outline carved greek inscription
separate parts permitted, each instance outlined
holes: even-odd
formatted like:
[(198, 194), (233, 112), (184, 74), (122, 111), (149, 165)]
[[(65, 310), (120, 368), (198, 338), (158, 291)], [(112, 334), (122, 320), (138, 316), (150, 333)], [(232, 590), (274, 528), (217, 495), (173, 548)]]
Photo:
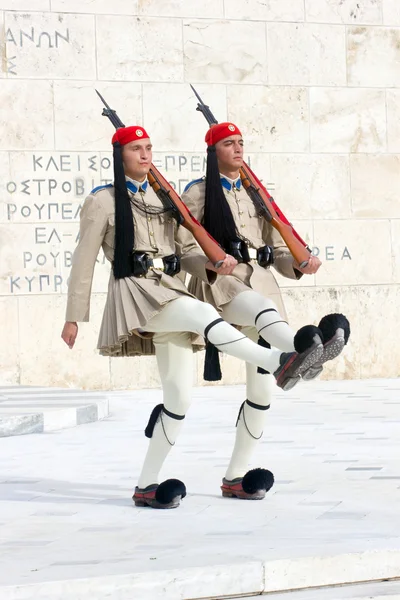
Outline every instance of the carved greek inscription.
[[(78, 153), (46, 153), (34, 152), (26, 157), (17, 172), (22, 175), (4, 183), (7, 198), (2, 218), (10, 229), (25, 224), (29, 226), (23, 244), (16, 250), (19, 266), (11, 271), (5, 264), (3, 272), (3, 294), (49, 294), (66, 292), (74, 248), (79, 240), (79, 221), (80, 211), (85, 198), (94, 188), (113, 182), (113, 165), (111, 153), (103, 154), (86, 152)], [(180, 195), (189, 182), (202, 176), (207, 168), (205, 154), (162, 154), (154, 153), (153, 163), (166, 177)], [(14, 41), (19, 44), (38, 43), (39, 38), (36, 31), (30, 30), (19, 36), (13, 34)], [(96, 263), (108, 271), (109, 265), (104, 255), (101, 251)], [(275, 187), (273, 182), (267, 182), (266, 187), (271, 191)], [(56, 44), (56, 38), (54, 34), (50, 42)], [(250, 164), (250, 156), (245, 160)]]
[[(49, 31), (38, 28), (34, 26), (25, 29), (19, 28), (13, 28), (9, 27), (6, 31), (5, 36), (5, 41), (7, 45), (7, 55), (11, 54), (15, 49), (22, 48), (28, 48), (32, 51), (43, 48), (51, 50), (56, 50), (70, 44), (70, 32), (69, 27), (62, 31), (56, 29)], [(18, 55), (7, 56), (7, 72), (12, 75), (18, 75)]]

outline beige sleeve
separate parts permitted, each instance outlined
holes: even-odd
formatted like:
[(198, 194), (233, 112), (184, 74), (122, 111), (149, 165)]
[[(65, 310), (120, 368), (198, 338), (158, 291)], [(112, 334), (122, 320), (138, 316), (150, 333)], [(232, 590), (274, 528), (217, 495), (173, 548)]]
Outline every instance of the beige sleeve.
[(107, 227), (108, 217), (99, 199), (95, 196), (89, 195), (86, 199), (82, 207), (80, 215), (80, 228), (79, 241), (73, 256), (68, 288), (68, 296), (66, 314), (66, 321), (79, 322), (85, 322), (89, 321), (90, 308), (90, 298), (94, 269), (96, 261)]
[(263, 237), (264, 243), (273, 247), (274, 251), (274, 268), (283, 276), (292, 279), (299, 280), (303, 275), (301, 272), (294, 268), (293, 263), (293, 257), (278, 231), (265, 220), (264, 219)]
[[(177, 232), (176, 239), (176, 253), (181, 256), (181, 266), (183, 270), (207, 283), (213, 283), (216, 279), (217, 273), (208, 270), (204, 267), (208, 261), (207, 257), (199, 246), (193, 235), (184, 227), (180, 225)], [(193, 216), (201, 223), (204, 212), (204, 200), (199, 192), (199, 186), (194, 185), (188, 191), (183, 193), (182, 200), (185, 204)]]

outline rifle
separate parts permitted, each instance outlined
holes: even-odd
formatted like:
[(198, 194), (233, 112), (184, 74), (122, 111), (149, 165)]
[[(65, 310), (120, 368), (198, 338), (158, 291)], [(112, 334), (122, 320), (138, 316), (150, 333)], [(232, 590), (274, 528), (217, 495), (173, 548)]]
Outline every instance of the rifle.
[[(226, 257), (226, 254), (217, 242), (208, 233), (201, 224), (197, 221), (172, 187), (156, 168), (152, 163), (148, 175), (148, 180), (157, 195), (166, 207), (172, 210), (179, 224), (181, 224), (190, 231), (210, 261), (216, 268), (220, 267)], [(116, 130), (125, 126), (118, 116), (115, 110), (111, 109), (99, 92), (95, 90), (104, 105), (102, 115), (108, 117)]]
[[(247, 164), (243, 161), (243, 165), (240, 170), (240, 176), (243, 185), (259, 212), (278, 231), (285, 242), (289, 250), (301, 268), (306, 267), (311, 254), (311, 250), (303, 239), (301, 238), (276, 204), (273, 198)], [(201, 112), (207, 121), (211, 128), (218, 123), (207, 104), (206, 106), (192, 84), (191, 87), (199, 102), (198, 103), (196, 109)]]

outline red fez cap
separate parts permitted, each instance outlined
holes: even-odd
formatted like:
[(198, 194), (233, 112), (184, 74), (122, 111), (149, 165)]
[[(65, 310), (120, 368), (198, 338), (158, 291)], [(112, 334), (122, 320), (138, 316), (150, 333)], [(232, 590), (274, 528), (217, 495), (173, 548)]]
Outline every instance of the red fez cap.
[(242, 135), (238, 127), (232, 123), (228, 122), (225, 122), (214, 125), (206, 132), (205, 140), (208, 146), (214, 145), (221, 140), (233, 135)]
[(122, 146), (127, 144), (132, 141), (149, 138), (149, 136), (143, 127), (137, 126), (130, 126), (117, 129), (115, 133), (112, 138), (112, 144), (119, 142)]

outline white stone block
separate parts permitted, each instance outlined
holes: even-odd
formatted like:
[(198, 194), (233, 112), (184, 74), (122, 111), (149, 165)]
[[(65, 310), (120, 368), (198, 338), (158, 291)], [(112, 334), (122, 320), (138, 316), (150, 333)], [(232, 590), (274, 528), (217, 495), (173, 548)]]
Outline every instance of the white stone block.
[(50, 10), (50, 0), (0, 0), (0, 10), (21, 11), (45, 11)]
[[(18, 316), (18, 300), (16, 297), (12, 298), (0, 297), (0, 329), (3, 341), (0, 347), (0, 384), (2, 385), (19, 383), (20, 370), (19, 365), (19, 339)], [(2, 253), (0, 249), (0, 256), (2, 259)]]
[(400, 219), (396, 219), (391, 221), (391, 236), (392, 246), (393, 268), (393, 282), (400, 282)]
[(382, 0), (383, 22), (384, 25), (395, 26), (400, 26), (400, 3), (396, 0)]
[[(205, 174), (206, 168), (206, 162), (205, 143), (204, 147), (195, 152), (191, 153), (178, 151), (163, 152), (153, 151), (153, 164), (176, 190), (181, 195), (188, 183), (192, 181), (200, 178)], [(152, 137), (154, 148), (157, 148), (156, 143), (163, 138)], [(202, 139), (201, 137), (202, 133), (200, 132), (192, 141), (193, 143)]]
[(306, 20), (312, 22), (338, 23), (355, 24), (369, 24), (374, 25), (382, 23), (381, 8), (381, 0), (305, 0), (306, 16)]
[(138, 11), (138, 15), (155, 16), (178, 17), (197, 17), (217, 19), (223, 17), (223, 0), (197, 0), (195, 2), (184, 0), (147, 0), (144, 2), (139, 2)]
[(272, 154), (271, 159), (271, 179), (276, 182), (276, 192), (274, 196), (278, 204), (291, 218), (302, 219), (346, 218), (351, 217), (349, 161), (348, 156), (338, 154), (334, 155), (320, 154)]
[(8, 118), (0, 120), (0, 150), (29, 149), (52, 149), (54, 144), (53, 119), (53, 100), (52, 83), (48, 81), (39, 81), (31, 82), (7, 79), (2, 81), (0, 88), (0, 105), (6, 112)]
[(109, 389), (110, 383), (108, 358), (99, 356), (96, 349), (98, 332), (100, 324), (104, 302), (104, 297), (94, 295), (92, 303), (91, 323), (79, 324), (78, 336), (75, 346), (71, 351), (61, 339), (61, 332), (64, 324), (65, 304), (65, 296), (41, 296), (33, 295), (19, 298), (19, 326), (23, 334), (20, 338), (21, 383), (25, 385), (34, 385), (72, 387), (77, 387), (85, 389)]
[[(1, 199), (2, 205), (0, 216), (0, 221), (8, 223), (43, 223), (67, 221), (78, 221), (80, 206), (92, 189), (102, 184), (110, 183), (113, 179), (112, 154), (94, 152), (53, 152), (33, 151), (31, 152), (11, 152), (9, 171), (4, 170), (4, 178), (0, 184), (5, 192)], [(2, 172), (2, 163), (1, 156), (6, 153), (0, 153), (0, 177)]]
[(113, 14), (136, 15), (138, 10), (138, 0), (119, 0), (111, 5), (108, 0), (51, 0), (51, 10), (54, 12), (81, 13), (96, 14)]
[(96, 78), (94, 17), (90, 15), (83, 15), (44, 13), (26, 13), (6, 12), (5, 16), (6, 40), (6, 51), (9, 58), (13, 57), (14, 68), (9, 72), (18, 77), (29, 78), (64, 78), (87, 79)]
[(359, 357), (361, 378), (386, 377), (384, 376), (398, 377), (398, 367), (400, 363), (400, 356), (399, 333), (397, 325), (399, 319), (398, 310), (400, 303), (400, 286), (367, 286), (359, 290), (360, 332), (361, 348), (363, 349)]
[[(359, 287), (342, 286), (338, 287), (327, 287), (288, 289), (283, 289), (283, 297), (289, 317), (290, 326), (296, 331), (301, 327), (307, 324), (313, 324), (317, 326), (324, 315), (332, 313), (342, 313), (347, 317), (350, 323), (351, 336), (348, 344), (338, 359), (325, 363), (322, 379), (356, 379), (360, 377), (360, 324), (358, 300)], [(323, 264), (320, 270), (325, 269)]]
[(349, 85), (372, 87), (393, 87), (400, 86), (400, 29), (377, 27), (350, 27), (347, 34), (347, 49), (348, 79)]
[(345, 28), (337, 25), (314, 24), (270, 23), (267, 27), (268, 53), (268, 79), (270, 85), (346, 85), (346, 61)]
[(400, 152), (400, 89), (389, 89), (386, 91), (387, 111), (387, 120), (388, 142), (388, 151), (398, 153)]
[[(201, 148), (196, 152), (185, 152), (177, 151), (163, 152), (153, 151), (153, 163), (160, 171), (173, 187), (181, 194), (189, 182), (200, 178), (205, 175), (207, 154), (206, 153), (206, 146), (204, 142), (204, 130), (201, 130), (195, 140), (193, 138), (192, 143), (197, 142)], [(244, 157), (246, 162), (258, 175), (271, 193), (275, 190), (275, 184), (271, 181), (270, 172), (270, 155), (258, 153), (259, 154), (248, 153), (245, 151)], [(155, 148), (159, 147), (156, 144), (162, 137), (158, 138), (151, 138), (155, 141)], [(191, 134), (194, 138), (194, 132), (191, 128)]]
[(340, 88), (310, 88), (311, 136), (311, 152), (384, 152), (386, 148), (386, 117), (385, 92), (381, 90)]
[(7, 203), (9, 199), (10, 195), (7, 190), (8, 185), (10, 177), (9, 152), (0, 152), (0, 223), (6, 221), (7, 217)]
[(245, 141), (245, 149), (250, 152), (309, 152), (309, 114), (308, 93), (305, 88), (291, 87), (237, 86), (229, 86), (228, 91), (228, 116), (242, 131)]
[(392, 277), (390, 227), (390, 222), (385, 220), (350, 220), (314, 221), (314, 239), (316, 246), (325, 247), (325, 256), (320, 256), (324, 264), (316, 274), (316, 285), (327, 285), (331, 286), (340, 285), (378, 284), (391, 283)]
[[(335, 555), (333, 550), (328, 550), (330, 555), (311, 555), (306, 560), (309, 568), (305, 568), (304, 558), (292, 560), (277, 560), (266, 564), (266, 577), (264, 591), (268, 592), (282, 590), (291, 590), (296, 586), (301, 589), (317, 587), (322, 585), (327, 587), (336, 584), (355, 583), (365, 581), (388, 579), (393, 578), (398, 568), (399, 556), (397, 551), (373, 551), (353, 552), (349, 549)], [(366, 600), (367, 597), (357, 594), (360, 600)], [(381, 600), (384, 596), (376, 598), (376, 600)], [(320, 596), (325, 596), (325, 589)], [(351, 592), (347, 598), (351, 598)], [(338, 586), (337, 591), (342, 589)], [(336, 595), (337, 600), (341, 597)]]
[(98, 76), (99, 80), (156, 81), (183, 81), (182, 30), (181, 22), (177, 19), (155, 18), (145, 18), (121, 16), (97, 16), (96, 23), (97, 40), (101, 40), (101, 44), (97, 45), (97, 56)]
[(267, 3), (263, 0), (230, 0), (225, 3), (225, 15), (227, 18), (248, 20), (273, 21), (281, 21), (300, 22), (304, 21), (304, 0), (269, 0)]
[[(197, 151), (205, 154), (206, 146), (204, 138), (208, 129), (208, 125), (202, 114), (196, 111), (197, 100), (188, 84), (148, 84), (143, 84), (144, 124), (153, 142), (155, 151), (175, 153), (177, 151)], [(220, 85), (194, 86), (205, 103), (209, 104), (218, 121), (224, 121), (226, 117), (226, 93), (225, 86)], [(162, 105), (159, 104), (162, 97)]]
[(102, 116), (103, 105), (95, 91), (97, 89), (111, 108), (115, 110), (122, 122), (126, 125), (143, 124), (142, 111), (141, 83), (90, 82), (61, 81), (54, 83), (55, 138), (56, 147), (63, 151), (68, 150), (90, 150), (95, 151), (104, 150), (112, 153), (111, 139), (115, 131), (115, 129), (107, 117)]
[[(161, 385), (155, 356), (136, 356), (134, 357), (115, 357), (110, 359), (110, 369), (111, 385), (112, 389), (131, 389), (154, 388), (160, 388)], [(162, 394), (160, 390), (160, 403), (162, 400)]]
[(399, 201), (400, 185), (400, 155), (382, 155), (360, 154), (350, 156), (352, 191), (352, 204), (353, 212), (356, 217), (377, 218), (400, 218), (400, 205)]
[(265, 83), (267, 79), (266, 66), (267, 57), (265, 24), (245, 21), (186, 20), (183, 23), (184, 59), (184, 72), (185, 80), (189, 82), (201, 81), (206, 82), (248, 83)]
[[(282, 202), (277, 201), (278, 206), (282, 209), (285, 215), (292, 224), (294, 228), (305, 242), (312, 250), (314, 247), (316, 253), (320, 252), (320, 249), (315, 247), (313, 225), (312, 221), (302, 220), (297, 220), (297, 214), (282, 208)], [(281, 275), (272, 267), (272, 272), (281, 289), (288, 288), (294, 289), (299, 288), (315, 287), (315, 275), (303, 275), (303, 277), (297, 280), (287, 278)]]
[(60, 429), (76, 427), (77, 423), (77, 406), (72, 406), (70, 407), (61, 407), (56, 410), (48, 410), (43, 412), (44, 424), (44, 431), (48, 432), (62, 430)]
[[(72, 255), (76, 246), (79, 229), (79, 223), (71, 221), (58, 223), (8, 224), (0, 225), (0, 232), (3, 243), (1, 250), (0, 293), (4, 295), (32, 295), (37, 294), (45, 296), (67, 292), (67, 282), (70, 272)], [(100, 251), (94, 271), (93, 292), (106, 292), (110, 269), (109, 263)]]
[(0, 50), (4, 57), (0, 65), (0, 78), (4, 78), (10, 66), (10, 64), (7, 59), (4, 48), (5, 48), (5, 42), (4, 19), (4, 13), (0, 11)]

